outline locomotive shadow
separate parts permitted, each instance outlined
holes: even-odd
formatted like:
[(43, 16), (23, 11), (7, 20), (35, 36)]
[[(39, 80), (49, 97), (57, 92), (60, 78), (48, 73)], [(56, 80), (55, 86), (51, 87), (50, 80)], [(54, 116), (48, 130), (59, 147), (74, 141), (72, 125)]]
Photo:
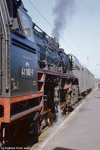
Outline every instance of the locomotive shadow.
[(51, 150), (77, 150), (75, 149), (65, 148), (61, 147), (57, 147)]

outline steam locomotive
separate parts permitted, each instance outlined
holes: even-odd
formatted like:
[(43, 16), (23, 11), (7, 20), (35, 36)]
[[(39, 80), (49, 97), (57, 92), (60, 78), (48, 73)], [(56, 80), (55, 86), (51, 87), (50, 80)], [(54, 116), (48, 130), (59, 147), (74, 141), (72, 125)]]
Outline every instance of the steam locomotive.
[[(6, 144), (7, 145), (11, 146), (16, 136), (17, 138), (21, 137), (20, 131), (23, 131), (23, 134), (39, 134), (44, 127), (44, 126), (52, 124), (52, 115), (57, 113), (59, 105), (63, 113), (70, 110), (74, 104), (78, 101), (78, 95), (81, 95), (85, 92), (92, 89), (94, 85), (94, 76), (84, 67), (80, 64), (75, 56), (69, 54), (67, 55), (64, 50), (60, 48), (58, 43), (55, 38), (50, 37), (41, 29), (37, 25), (33, 23), (31, 18), (28, 14), (26, 9), (25, 9), (21, 0), (1, 0), (0, 3), (0, 138), (1, 144), (4, 148)], [(81, 90), (81, 86), (82, 88), (84, 83), (84, 90)], [(85, 84), (88, 79), (88, 85)]]

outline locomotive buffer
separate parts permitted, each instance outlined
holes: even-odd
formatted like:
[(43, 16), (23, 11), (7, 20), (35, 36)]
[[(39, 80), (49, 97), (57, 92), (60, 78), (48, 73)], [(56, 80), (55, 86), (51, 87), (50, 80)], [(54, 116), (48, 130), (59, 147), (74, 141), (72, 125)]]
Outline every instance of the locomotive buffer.
[(46, 150), (99, 150), (100, 148), (100, 116), (99, 118), (100, 110), (100, 90), (95, 89), (92, 93), (87, 96), (85, 100), (83, 100), (82, 104), (79, 104), (82, 106), (78, 106), (77, 110), (74, 111), (73, 115), (70, 115), (69, 119), (67, 119), (64, 123), (64, 125), (61, 125), (60, 128), (55, 131), (56, 132), (52, 137), (51, 139), (49, 136), (49, 140), (42, 145), (41, 148), (41, 149)]

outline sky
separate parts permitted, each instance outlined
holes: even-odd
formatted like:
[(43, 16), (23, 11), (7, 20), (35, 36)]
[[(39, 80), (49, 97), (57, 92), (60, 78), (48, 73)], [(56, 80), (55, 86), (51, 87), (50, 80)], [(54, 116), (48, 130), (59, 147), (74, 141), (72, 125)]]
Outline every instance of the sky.
[[(72, 13), (65, 12), (65, 15), (67, 19), (67, 22), (65, 27), (60, 37), (59, 43), (60, 43), (61, 48), (63, 48), (66, 53), (69, 54), (69, 53), (73, 54), (78, 58), (80, 62), (86, 66), (95, 76), (96, 78), (100, 78), (100, 0), (72, 0), (73, 2)], [(56, 5), (58, 1), (56, 0), (23, 0), (24, 5), (27, 10), (28, 10), (28, 14), (32, 17), (32, 21), (35, 23), (42, 29), (50, 36), (52, 36), (52, 31), (54, 27), (55, 14), (53, 13), (53, 9)], [(65, 0), (62, 0), (62, 4), (63, 2)]]

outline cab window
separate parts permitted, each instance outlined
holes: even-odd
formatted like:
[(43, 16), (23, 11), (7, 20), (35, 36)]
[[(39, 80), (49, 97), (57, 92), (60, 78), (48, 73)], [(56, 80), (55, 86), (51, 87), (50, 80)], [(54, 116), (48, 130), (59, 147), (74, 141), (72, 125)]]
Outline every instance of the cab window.
[(34, 42), (33, 32), (32, 25), (32, 20), (30, 16), (28, 16), (28, 15), (24, 10), (20, 8), (19, 10), (18, 8), (18, 14), (19, 18), (20, 26), (22, 32), (27, 38), (33, 42)]

